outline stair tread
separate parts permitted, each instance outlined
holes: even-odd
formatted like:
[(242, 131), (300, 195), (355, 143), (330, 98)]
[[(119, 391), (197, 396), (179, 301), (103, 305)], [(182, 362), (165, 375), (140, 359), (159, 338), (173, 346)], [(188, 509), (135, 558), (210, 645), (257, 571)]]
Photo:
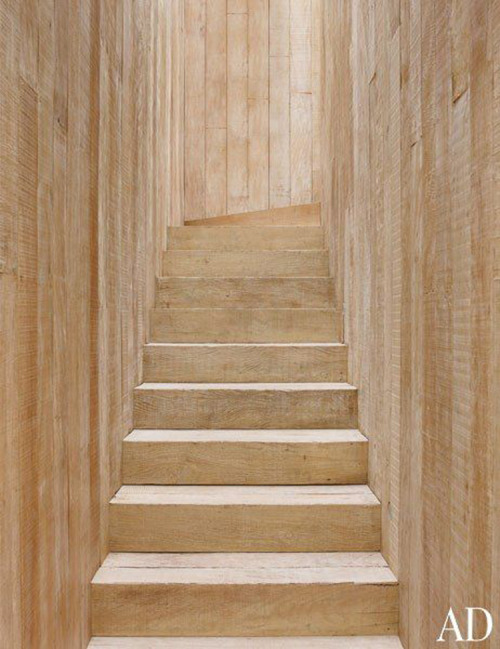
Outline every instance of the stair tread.
[(350, 636), (348, 637), (289, 637), (233, 638), (215, 637), (199, 638), (156, 638), (152, 637), (122, 638), (115, 638), (105, 637), (92, 639), (88, 649), (403, 649), (400, 640), (395, 636)]
[(355, 391), (356, 387), (348, 383), (343, 382), (293, 383), (170, 383), (153, 382), (149, 383), (143, 383), (135, 388), (137, 390), (165, 390), (169, 391), (178, 390), (252, 390), (256, 391), (261, 390), (298, 391), (322, 391), (326, 390), (337, 391), (341, 390), (346, 391)]
[(152, 485), (123, 485), (112, 499), (110, 503), (118, 505), (136, 504), (141, 505), (193, 505), (214, 506), (227, 505), (310, 506), (322, 505), (379, 506), (379, 501), (367, 485), (285, 486), (190, 486)]
[(397, 580), (380, 553), (334, 553), (140, 553), (109, 553), (93, 580), (92, 584), (159, 584), (163, 583), (224, 584), (299, 584), (315, 583), (396, 584)]
[(286, 444), (301, 443), (368, 443), (368, 439), (355, 429), (338, 429), (298, 430), (289, 429), (279, 430), (203, 430), (199, 429), (187, 430), (154, 429), (149, 430), (134, 430), (125, 438), (124, 442), (136, 443), (201, 442), (248, 443), (282, 443)]

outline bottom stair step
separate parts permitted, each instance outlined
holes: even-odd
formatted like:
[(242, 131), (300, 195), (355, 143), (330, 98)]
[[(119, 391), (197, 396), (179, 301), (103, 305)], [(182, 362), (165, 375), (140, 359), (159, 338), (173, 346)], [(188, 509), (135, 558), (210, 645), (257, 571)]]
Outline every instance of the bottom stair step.
[(301, 637), (273, 638), (155, 638), (115, 638), (105, 637), (92, 639), (88, 649), (403, 649), (400, 640), (395, 636), (376, 636), (352, 637), (328, 637), (306, 638)]
[(208, 554), (171, 554), (115, 553), (108, 556), (92, 581), (92, 625), (95, 636), (219, 636), (226, 637), (395, 635), (398, 627), (398, 588), (396, 580), (380, 553)]

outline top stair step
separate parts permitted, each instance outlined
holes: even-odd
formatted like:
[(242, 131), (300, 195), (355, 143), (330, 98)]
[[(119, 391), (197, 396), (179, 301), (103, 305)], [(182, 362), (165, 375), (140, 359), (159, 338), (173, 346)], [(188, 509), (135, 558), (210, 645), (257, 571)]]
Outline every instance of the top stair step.
[(188, 227), (168, 227), (168, 250), (199, 250), (234, 251), (267, 250), (313, 250), (324, 249), (325, 245), (323, 228), (315, 226), (310, 227), (290, 226), (264, 226), (260, 227), (242, 226), (234, 226)]
[(188, 226), (237, 225), (262, 226), (320, 226), (321, 203), (314, 203), (310, 204), (298, 205), (252, 212), (226, 215), (203, 219), (189, 220), (184, 223)]

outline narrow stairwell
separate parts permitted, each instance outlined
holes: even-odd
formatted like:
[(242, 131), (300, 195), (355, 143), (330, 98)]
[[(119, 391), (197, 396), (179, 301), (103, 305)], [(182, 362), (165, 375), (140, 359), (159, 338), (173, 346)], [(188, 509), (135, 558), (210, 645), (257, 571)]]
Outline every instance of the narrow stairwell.
[(151, 341), (144, 349), (144, 383), (136, 388), (134, 400), (134, 430), (123, 442), (123, 486), (110, 503), (110, 553), (92, 581), (92, 648), (153, 649), (305, 649), (398, 649), (398, 583), (380, 553), (380, 503), (367, 485), (368, 441), (357, 429), (357, 390), (347, 383), (346, 347), (336, 340), (334, 286), (328, 275), (328, 256), (316, 205), (213, 219), (170, 230), (151, 325)]

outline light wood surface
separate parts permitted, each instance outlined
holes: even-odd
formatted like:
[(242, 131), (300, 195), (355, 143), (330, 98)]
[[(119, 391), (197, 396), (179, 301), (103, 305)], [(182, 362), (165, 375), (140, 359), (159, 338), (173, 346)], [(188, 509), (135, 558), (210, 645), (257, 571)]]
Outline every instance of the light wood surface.
[(402, 645), (396, 636), (378, 636), (356, 637), (293, 638), (167, 638), (93, 638), (88, 649), (228, 649), (402, 649)]
[(260, 226), (237, 227), (229, 226), (191, 227), (168, 227), (168, 250), (211, 250), (228, 251), (277, 250), (313, 250), (325, 248), (324, 231), (321, 226)]
[[(500, 102), (498, 69), (500, 2), (381, 1), (377, 2), (324, 2), (325, 60), (330, 76), (324, 83), (327, 133), (321, 143), (334, 156), (324, 161), (332, 189), (323, 206), (332, 247), (333, 274), (344, 287), (345, 339), (349, 346), (350, 380), (360, 387), (360, 428), (370, 439), (370, 482), (383, 504), (383, 552), (401, 579), (401, 631), (403, 644), (410, 649), (433, 647), (450, 605), (461, 612), (470, 600), (500, 616), (499, 517), (491, 495), (499, 492), (498, 408), (500, 391), (498, 379), (498, 243), (500, 235), (498, 172)], [(480, 646), (493, 649), (500, 642), (498, 631)]]
[(144, 347), (144, 380), (148, 382), (218, 382), (304, 382), (341, 382), (346, 380), (347, 372), (347, 347), (336, 343), (323, 344), (211, 344), (156, 344), (152, 343)]
[(315, 250), (222, 252), (197, 250), (172, 250), (164, 253), (163, 258), (163, 275), (178, 277), (192, 276), (203, 277), (311, 277), (325, 277), (329, 276), (328, 265), (328, 252)]
[(121, 488), (110, 503), (110, 547), (114, 551), (159, 552), (300, 552), (375, 551), (380, 550), (380, 504), (367, 486), (177, 486), (129, 485)]
[[(172, 54), (176, 60), (182, 55), (183, 86), (175, 85), (176, 101), (184, 101), (185, 121), (171, 125), (180, 133), (170, 145), (176, 168), (180, 169), (179, 158), (183, 155), (184, 194), (179, 221), (216, 217), (220, 215), (307, 203), (318, 200), (320, 177), (317, 173), (313, 192), (313, 167), (318, 168), (318, 155), (321, 145), (319, 129), (312, 127), (317, 120), (320, 92), (319, 83), (313, 83), (313, 74), (320, 66), (321, 30), (312, 28), (320, 18), (320, 4), (309, 0), (231, 0), (184, 0), (184, 16), (171, 15), (172, 31), (175, 36)], [(316, 158), (313, 162), (313, 139)]]
[(262, 278), (238, 278), (230, 277), (222, 278), (186, 277), (161, 277), (157, 279), (156, 302), (157, 307), (191, 308), (222, 307), (253, 308), (326, 308), (335, 306), (333, 286), (333, 279), (325, 277), (293, 278), (274, 277)]
[(259, 384), (255, 383), (241, 384), (200, 384), (144, 383), (136, 389), (134, 395), (134, 425), (138, 428), (178, 428), (182, 429), (203, 428), (352, 428), (357, 426), (357, 392), (351, 385), (340, 383), (320, 384)]
[(259, 343), (272, 342), (323, 342), (337, 339), (334, 327), (334, 309), (212, 309), (192, 309), (154, 309), (151, 313), (151, 339), (156, 342), (255, 342)]
[(207, 431), (138, 430), (132, 432), (124, 441), (122, 467), (123, 484), (198, 484), (219, 485), (314, 484), (362, 484), (366, 482), (368, 446), (365, 438), (357, 431), (330, 430), (302, 431), (287, 430), (279, 431)]
[(393, 635), (397, 624), (397, 586), (394, 577), (378, 554), (264, 554), (189, 555), (125, 554), (111, 555), (97, 574), (92, 587), (93, 607), (93, 626), (95, 635), (184, 635), (259, 636), (265, 628), (269, 636), (312, 634), (322, 636), (329, 634)]
[(107, 501), (120, 485), (121, 441), (131, 428), (131, 389), (141, 378), (142, 351), (160, 253), (165, 247), (167, 200), (165, 168), (167, 154), (165, 93), (167, 69), (167, 12), (175, 2), (92, 2), (45, 2), (0, 0), (0, 551), (0, 647), (12, 649), (85, 649), (90, 637), (89, 581), (107, 550)]
[(187, 219), (184, 225), (205, 226), (220, 225), (263, 226), (317, 226), (321, 224), (320, 220), (321, 206), (319, 202), (309, 204), (269, 209), (249, 213), (231, 214), (203, 219)]

